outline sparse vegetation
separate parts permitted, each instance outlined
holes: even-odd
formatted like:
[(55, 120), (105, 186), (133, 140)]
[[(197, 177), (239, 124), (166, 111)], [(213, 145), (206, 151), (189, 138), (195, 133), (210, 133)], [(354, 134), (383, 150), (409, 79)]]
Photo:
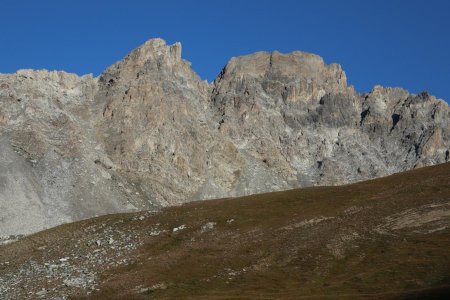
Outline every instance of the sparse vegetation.
[(320, 299), (420, 299), (432, 297), (443, 297), (450, 292), (450, 163), (402, 173), (384, 178), (338, 187), (316, 187), (237, 198), (197, 202), (165, 209), (160, 214), (151, 212), (111, 215), (64, 225), (20, 239), (16, 242), (0, 246), (0, 292), (5, 299), (44, 298), (66, 295), (73, 299), (299, 299), (305, 298)]

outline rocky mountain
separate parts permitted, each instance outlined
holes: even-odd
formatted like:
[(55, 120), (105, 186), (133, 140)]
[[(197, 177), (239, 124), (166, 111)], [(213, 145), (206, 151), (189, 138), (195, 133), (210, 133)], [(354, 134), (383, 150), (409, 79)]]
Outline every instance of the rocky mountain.
[(382, 176), (419, 167), (442, 163), (450, 160), (450, 110), (447, 103), (425, 93), (414, 95), (400, 88), (384, 88), (377, 85), (370, 93), (358, 94), (347, 82), (344, 70), (337, 64), (328, 65), (317, 55), (297, 51), (288, 54), (261, 52), (231, 59), (212, 84), (201, 80), (181, 56), (181, 44), (167, 45), (163, 39), (151, 39), (106, 70), (98, 78), (43, 70), (21, 70), (14, 74), (0, 74), (0, 147), (3, 154), (0, 158), (0, 235), (26, 234), (63, 223), (108, 213), (154, 209), (195, 200), (238, 196), (315, 185), (338, 185)]

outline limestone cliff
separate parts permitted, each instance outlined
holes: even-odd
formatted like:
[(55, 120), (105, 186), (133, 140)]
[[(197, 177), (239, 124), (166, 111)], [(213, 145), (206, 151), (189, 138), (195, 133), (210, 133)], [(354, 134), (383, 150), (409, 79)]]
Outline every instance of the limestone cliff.
[(287, 54), (261, 52), (231, 59), (213, 83), (202, 81), (182, 58), (180, 44), (168, 45), (161, 39), (152, 39), (107, 69), (98, 78), (41, 70), (21, 70), (14, 74), (0, 75), (0, 230), (0, 235), (28, 233), (62, 223), (107, 213), (155, 208), (195, 200), (234, 196), (314, 185), (335, 185), (373, 178), (423, 166), (441, 163), (449, 160), (450, 109), (447, 103), (425, 93), (415, 96), (400, 88), (385, 88), (377, 86), (369, 93), (360, 94), (348, 85), (344, 71), (338, 64), (327, 65), (319, 56), (298, 51)]

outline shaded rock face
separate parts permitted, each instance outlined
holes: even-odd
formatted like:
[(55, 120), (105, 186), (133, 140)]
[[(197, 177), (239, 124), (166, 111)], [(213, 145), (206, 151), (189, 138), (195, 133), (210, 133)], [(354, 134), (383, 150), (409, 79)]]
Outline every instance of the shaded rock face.
[(449, 160), (450, 111), (447, 103), (425, 93), (413, 95), (402, 89), (376, 87), (369, 93), (359, 94), (347, 85), (345, 73), (338, 64), (326, 65), (320, 56), (296, 51), (289, 54), (261, 52), (231, 59), (213, 83), (203, 82), (192, 70), (189, 63), (181, 58), (181, 44), (167, 45), (162, 39), (152, 39), (109, 68), (97, 78), (88, 75), (81, 77), (63, 72), (21, 70), (14, 74), (0, 75), (0, 167), (0, 235), (29, 233), (61, 223), (113, 212), (149, 209), (182, 203), (186, 201), (243, 195), (313, 185), (335, 185), (373, 178), (418, 167), (442, 163)]

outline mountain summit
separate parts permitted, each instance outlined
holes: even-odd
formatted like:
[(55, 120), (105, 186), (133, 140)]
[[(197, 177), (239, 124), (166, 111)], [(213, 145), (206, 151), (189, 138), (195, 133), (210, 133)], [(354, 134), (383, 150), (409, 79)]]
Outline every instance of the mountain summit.
[(414, 95), (400, 88), (374, 87), (371, 92), (360, 94), (348, 85), (344, 71), (337, 63), (328, 65), (317, 55), (296, 51), (288, 54), (261, 52), (231, 59), (212, 84), (202, 81), (181, 56), (181, 44), (167, 45), (163, 39), (151, 39), (106, 70), (97, 78), (43, 70), (21, 70), (14, 74), (0, 74), (0, 147), (3, 154), (0, 161), (0, 235), (26, 234), (63, 223), (108, 213), (157, 208), (195, 200), (237, 196), (315, 185), (336, 185), (369, 179), (424, 166), (450, 161), (450, 111), (447, 103), (425, 93)]

